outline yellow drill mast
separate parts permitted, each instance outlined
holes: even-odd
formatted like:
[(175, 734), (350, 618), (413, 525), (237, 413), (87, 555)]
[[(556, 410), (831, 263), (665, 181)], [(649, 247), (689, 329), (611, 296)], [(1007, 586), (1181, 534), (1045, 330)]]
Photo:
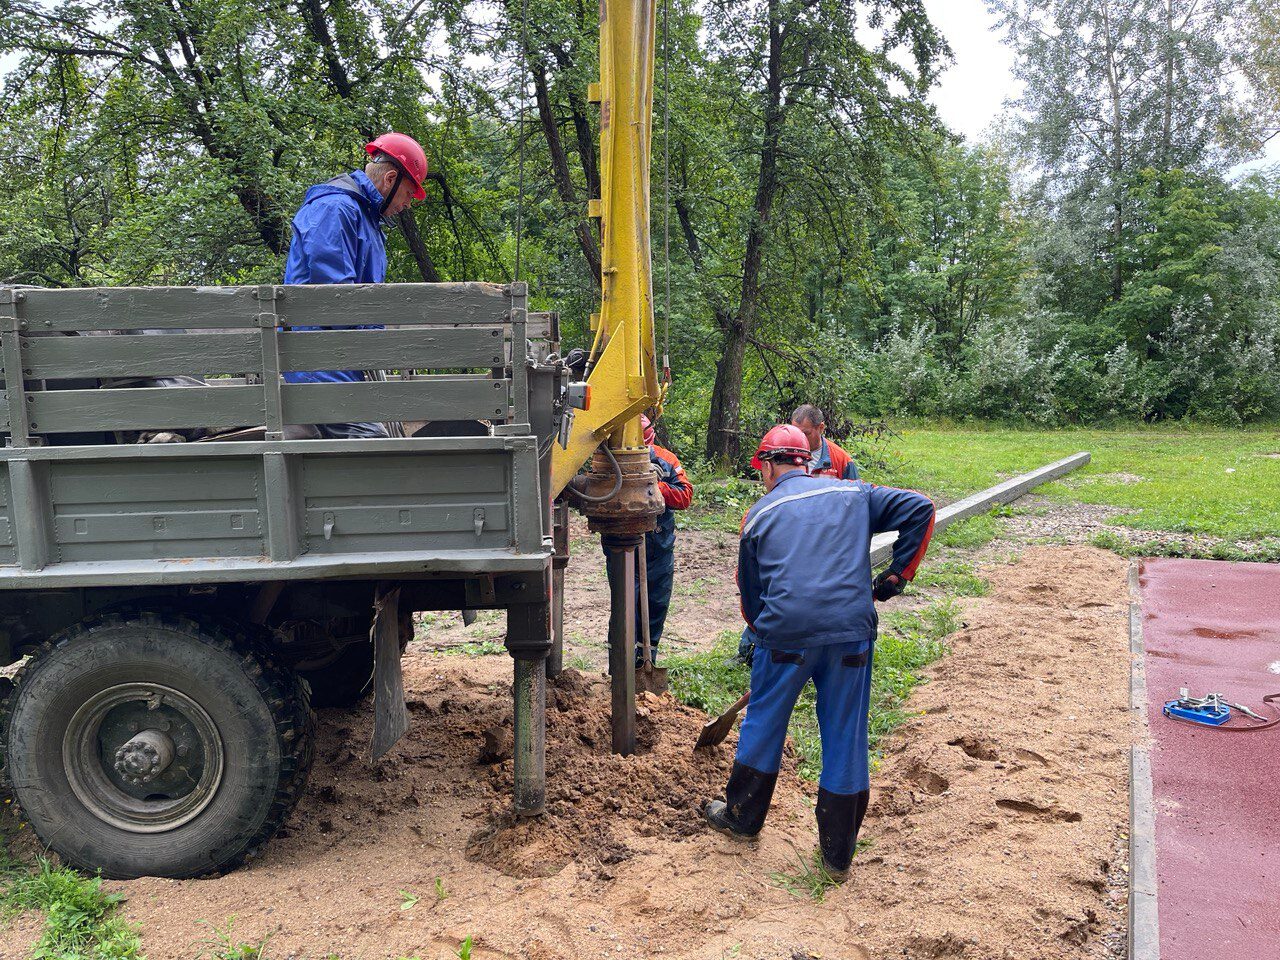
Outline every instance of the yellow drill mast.
[(643, 454), (648, 463), (639, 417), (642, 412), (660, 401), (661, 393), (655, 351), (650, 238), (650, 168), (655, 25), (655, 0), (600, 0), (600, 64), (601, 198), (591, 203), (592, 213), (599, 213), (602, 226), (602, 301), (600, 313), (592, 317), (592, 367), (587, 380), (591, 388), (591, 408), (577, 412), (566, 448), (553, 451), (551, 495), (557, 496), (604, 440), (618, 453)]

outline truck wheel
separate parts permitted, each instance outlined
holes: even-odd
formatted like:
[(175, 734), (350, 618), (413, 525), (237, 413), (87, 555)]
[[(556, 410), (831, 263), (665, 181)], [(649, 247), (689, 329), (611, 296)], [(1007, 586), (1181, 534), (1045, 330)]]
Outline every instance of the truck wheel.
[[(311, 687), (311, 703), (314, 708), (343, 707), (353, 706), (366, 699), (373, 692), (374, 646), (369, 634), (372, 627), (372, 615), (360, 638), (343, 644), (338, 651), (322, 662), (311, 661), (299, 664), (298, 671)], [(400, 644), (402, 655), (413, 634), (412, 611), (400, 611)]]
[(3, 712), (4, 773), (15, 797), (38, 837), (71, 865), (121, 879), (149, 875), (184, 878), (230, 869), (254, 854), (275, 833), (303, 791), (311, 758), (313, 721), (306, 690), (293, 673), (275, 665), (238, 626), (171, 613), (134, 613), (94, 618), (75, 625), (45, 644), (20, 672)]

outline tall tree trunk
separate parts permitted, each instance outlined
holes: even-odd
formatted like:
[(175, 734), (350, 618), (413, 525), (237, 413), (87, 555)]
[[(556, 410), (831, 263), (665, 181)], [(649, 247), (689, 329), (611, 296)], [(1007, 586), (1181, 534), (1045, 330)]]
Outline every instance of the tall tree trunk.
[(332, 34), (329, 28), (327, 16), (320, 0), (300, 0), (299, 11), (309, 34), (320, 48), (325, 67), (327, 77), (332, 88), (342, 99), (349, 100), (352, 96), (354, 88), (346, 68), (342, 61)]
[(736, 466), (741, 455), (740, 418), (745, 350), (756, 324), (759, 303), (761, 267), (771, 212), (778, 186), (777, 153), (785, 116), (782, 104), (782, 57), (783, 35), (779, 18), (779, 0), (768, 0), (769, 40), (763, 139), (753, 218), (749, 226), (743, 264), (741, 293), (738, 308), (725, 329), (711, 400), (706, 453), (710, 461), (728, 466)]
[(1112, 237), (1112, 302), (1118, 302), (1123, 298), (1124, 283), (1122, 259), (1124, 200), (1124, 161), (1123, 116), (1119, 74), (1117, 42), (1110, 16), (1109, 2), (1104, 2), (1102, 8), (1106, 39), (1105, 43), (1107, 78), (1112, 114), (1112, 139), (1110, 163), (1111, 169), (1113, 198)]
[(402, 211), (398, 216), (398, 221), (410, 251), (416, 263), (423, 282), (432, 283), (440, 282), (440, 276), (422, 238), (412, 208)]
[(553, 179), (562, 203), (568, 213), (576, 219), (575, 233), (596, 287), (600, 288), (602, 283), (600, 250), (591, 224), (583, 215), (582, 206), (574, 187), (567, 157), (551, 104), (545, 64), (535, 60), (532, 69), (538, 115), (548, 147)]
[(1168, 170), (1171, 150), (1173, 101), (1174, 93), (1174, 53), (1173, 0), (1165, 0), (1165, 21), (1164, 44), (1165, 51), (1162, 123), (1160, 156), (1162, 173)]
[[(691, 213), (686, 198), (681, 193), (676, 195), (673, 201), (692, 264), (699, 275), (704, 272), (704, 261), (701, 246), (693, 226)], [(715, 293), (714, 284), (706, 286), (708, 302), (719, 329), (723, 332), (727, 330), (730, 322), (730, 311)]]

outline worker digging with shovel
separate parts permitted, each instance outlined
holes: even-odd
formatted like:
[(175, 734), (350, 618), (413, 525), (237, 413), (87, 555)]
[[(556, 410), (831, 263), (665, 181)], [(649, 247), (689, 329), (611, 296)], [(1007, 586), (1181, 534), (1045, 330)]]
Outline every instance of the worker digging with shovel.
[(657, 444), (655, 430), (648, 417), (642, 415), (643, 436), (652, 464), (658, 472), (658, 484), (666, 509), (657, 518), (654, 530), (646, 534), (640, 546), (637, 567), (637, 641), (636, 657), (638, 689), (662, 694), (667, 689), (666, 668), (655, 668), (653, 664), (658, 644), (662, 636), (671, 598), (674, 574), (675, 520), (673, 511), (687, 509), (692, 502), (693, 488), (677, 456), (671, 451)]
[[(838, 883), (846, 878), (869, 797), (868, 720), (873, 646), (879, 621), (873, 603), (897, 596), (914, 576), (932, 535), (935, 511), (931, 500), (916, 492), (808, 474), (810, 447), (802, 431), (790, 424), (773, 427), (763, 438), (751, 465), (761, 473), (766, 493), (743, 517), (737, 577), (744, 617), (759, 641), (751, 669), (750, 691), (734, 708), (749, 704), (724, 799), (708, 803), (704, 815), (712, 827), (734, 838), (751, 839), (762, 830), (776, 783), (789, 719), (799, 695), (810, 678), (814, 681), (823, 760), (816, 810), (823, 869)], [(872, 535), (897, 530), (890, 567), (873, 580), (869, 554)], [(737, 710), (708, 725), (698, 746), (723, 739)]]

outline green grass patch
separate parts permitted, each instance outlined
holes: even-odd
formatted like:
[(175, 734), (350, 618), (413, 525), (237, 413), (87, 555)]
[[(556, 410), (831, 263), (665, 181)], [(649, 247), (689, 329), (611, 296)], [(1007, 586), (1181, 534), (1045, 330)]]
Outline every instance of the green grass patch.
[(491, 640), (479, 640), (466, 642), (441, 648), (438, 652), (445, 656), (462, 656), (475, 657), (490, 656), (507, 653), (506, 648), (502, 642)]
[(200, 952), (196, 954), (196, 960), (269, 960), (266, 950), (270, 935), (265, 936), (255, 943), (248, 943), (238, 940), (233, 933), (234, 917), (227, 921), (225, 929), (206, 921), (199, 921), (210, 929), (210, 934), (200, 942)]
[[(839, 885), (823, 865), (821, 851), (815, 849), (808, 858), (793, 848), (798, 865), (798, 869), (787, 871), (782, 870), (769, 873), (769, 880), (775, 886), (800, 899), (805, 899), (818, 904), (824, 902), (827, 893)], [(860, 841), (856, 847), (863, 846)]]
[(994, 511), (989, 513), (977, 515), (952, 524), (936, 535), (933, 545), (952, 548), (974, 549), (985, 545), (995, 539), (1000, 531), (998, 516)]
[(743, 517), (747, 511), (765, 492), (762, 484), (757, 480), (719, 474), (706, 474), (693, 477), (695, 492), (691, 509), (676, 513), (677, 527), (683, 529), (716, 530), (737, 534), (740, 530)]
[(678, 700), (714, 715), (720, 714), (749, 687), (749, 668), (736, 659), (740, 632), (725, 630), (719, 634), (711, 649), (689, 653), (672, 654), (664, 659), (663, 665), (669, 668), (668, 678), (671, 691)]
[[(775, 886), (800, 899), (806, 899), (815, 903), (823, 903), (827, 893), (839, 885), (839, 881), (835, 880), (823, 864), (821, 851), (815, 848), (807, 859), (792, 845), (798, 866), (793, 870), (779, 870), (769, 874), (769, 880)], [(863, 837), (855, 842), (854, 857), (872, 845), (873, 841)]]
[(90, 878), (70, 869), (55, 867), (42, 857), (32, 873), (25, 872), (17, 865), (6, 864), (1, 882), (0, 905), (7, 919), (26, 911), (39, 911), (45, 915), (45, 927), (31, 954), (32, 960), (134, 960), (141, 957), (138, 930), (117, 914), (124, 897), (103, 891), (101, 878)]
[(978, 575), (971, 564), (956, 559), (936, 560), (931, 559), (922, 565), (917, 575), (907, 589), (907, 596), (918, 594), (925, 588), (939, 590), (956, 597), (977, 597), (986, 595), (989, 588), (988, 582)]
[(1124, 557), (1164, 557), (1205, 559), (1242, 562), (1265, 562), (1280, 563), (1280, 538), (1267, 538), (1256, 541), (1248, 541), (1243, 548), (1232, 542), (1221, 542), (1209, 545), (1178, 541), (1157, 541), (1135, 542), (1114, 531), (1103, 530), (1088, 538), (1090, 545), (1112, 551)]
[(1081, 450), (1091, 451), (1092, 463), (1036, 491), (1059, 500), (1120, 507), (1127, 511), (1112, 522), (1136, 528), (1247, 541), (1280, 538), (1280, 456), (1280, 430), (1273, 426), (1234, 429), (1173, 426), (1111, 430), (1088, 429), (1028, 430), (932, 427), (904, 428), (886, 456), (886, 468), (866, 470), (869, 481), (920, 489), (951, 501)]
[[(883, 617), (874, 652), (869, 734), (873, 751), (885, 735), (906, 720), (909, 715), (901, 708), (912, 688), (921, 681), (921, 670), (945, 652), (945, 638), (957, 628), (960, 616), (954, 599), (950, 595), (914, 612), (889, 613)], [(749, 687), (749, 669), (736, 660), (739, 632), (723, 631), (710, 650), (670, 656), (664, 663), (669, 669), (670, 689), (677, 699), (713, 715), (721, 713)], [(821, 772), (821, 748), (814, 689), (811, 683), (805, 686), (792, 715), (788, 730), (799, 755), (799, 775), (815, 781)]]

